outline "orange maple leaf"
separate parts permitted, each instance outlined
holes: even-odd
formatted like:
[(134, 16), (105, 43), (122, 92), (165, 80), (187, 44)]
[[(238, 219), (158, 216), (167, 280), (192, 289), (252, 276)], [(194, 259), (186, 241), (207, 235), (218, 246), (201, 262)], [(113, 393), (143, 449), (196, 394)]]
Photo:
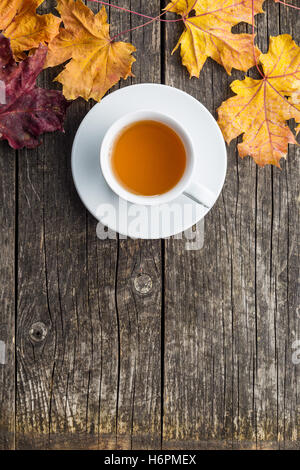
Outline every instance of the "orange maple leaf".
[(126, 79), (128, 76), (132, 76), (131, 67), (135, 60), (132, 54), (136, 49), (131, 43), (113, 42), (110, 38), (106, 11), (104, 7), (95, 15), (81, 0), (76, 1), (70, 0), (59, 0), (57, 9), (61, 15), (64, 25), (59, 34), (50, 44), (45, 66), (54, 66), (71, 59), (62, 72), (54, 79), (63, 84), (63, 94), (68, 99), (75, 99), (80, 96), (87, 100), (91, 98), (99, 101), (108, 90), (122, 78)]
[[(231, 84), (231, 88), (237, 95), (223, 102), (218, 111), (218, 122), (225, 138), (228, 143), (243, 132), (243, 142), (237, 145), (241, 158), (250, 155), (260, 167), (270, 163), (280, 168), (279, 162), (281, 158), (286, 158), (289, 143), (297, 144), (294, 135), (286, 124), (286, 120), (293, 119), (299, 124), (300, 120), (300, 49), (288, 34), (270, 38), (269, 51), (265, 54), (260, 55), (259, 60), (263, 69), (263, 78), (259, 80), (248, 77), (241, 81), (237, 80)], [(300, 130), (299, 125), (296, 131)]]
[[(259, 49), (253, 46), (253, 36), (249, 34), (232, 34), (231, 30), (233, 26), (241, 22), (246, 22), (252, 24), (252, 0), (213, 0), (172, 0), (165, 9), (181, 15), (185, 26), (185, 29), (180, 38), (172, 53), (181, 45), (181, 51), (182, 63), (188, 70), (191, 76), (199, 77), (200, 72), (207, 58), (210, 57), (223, 66), (228, 74), (231, 74), (232, 67), (241, 70), (246, 71), (255, 64), (254, 54), (257, 58), (260, 53)], [(253, 0), (253, 15), (263, 12), (262, 7), (263, 0)], [(191, 11), (195, 11), (195, 16), (190, 15)]]
[(51, 14), (38, 15), (35, 10), (42, 4), (44, 0), (1, 0), (0, 7), (0, 29), (6, 37), (10, 39), (12, 48), (15, 58), (21, 58), (23, 51), (27, 51), (38, 48), (40, 43), (49, 43), (58, 33), (61, 19)]

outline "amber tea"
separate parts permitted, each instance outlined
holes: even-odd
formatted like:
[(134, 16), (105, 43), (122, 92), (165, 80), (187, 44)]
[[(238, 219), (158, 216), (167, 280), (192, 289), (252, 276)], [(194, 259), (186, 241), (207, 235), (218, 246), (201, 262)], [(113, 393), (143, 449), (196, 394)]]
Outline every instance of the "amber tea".
[(133, 123), (124, 129), (116, 138), (112, 151), (111, 161), (113, 171), (120, 184), (128, 191), (135, 194), (145, 196), (156, 196), (165, 193), (173, 188), (179, 182), (183, 175), (186, 167), (186, 153), (184, 145), (181, 139), (173, 129), (166, 125), (160, 122), (151, 120), (145, 120)]

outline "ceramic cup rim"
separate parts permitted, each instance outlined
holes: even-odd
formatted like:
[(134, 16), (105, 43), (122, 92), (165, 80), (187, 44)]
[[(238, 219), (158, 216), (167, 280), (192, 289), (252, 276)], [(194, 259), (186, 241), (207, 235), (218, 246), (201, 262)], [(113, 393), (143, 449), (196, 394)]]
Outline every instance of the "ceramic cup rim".
[[(189, 185), (191, 183), (195, 169), (195, 154), (191, 137), (186, 129), (175, 119), (167, 114), (148, 109), (144, 109), (125, 114), (111, 125), (105, 134), (100, 149), (100, 164), (103, 175), (110, 188), (120, 197), (128, 201), (136, 204), (151, 205), (155, 205), (169, 202), (175, 199), (182, 194)], [(117, 137), (127, 127), (132, 124), (144, 120), (153, 120), (167, 125), (174, 130), (181, 139), (184, 145), (187, 159), (186, 167), (183, 175), (176, 185), (170, 190), (160, 195), (148, 196), (140, 195), (130, 192), (119, 182), (114, 174), (111, 164), (111, 154), (113, 146)]]

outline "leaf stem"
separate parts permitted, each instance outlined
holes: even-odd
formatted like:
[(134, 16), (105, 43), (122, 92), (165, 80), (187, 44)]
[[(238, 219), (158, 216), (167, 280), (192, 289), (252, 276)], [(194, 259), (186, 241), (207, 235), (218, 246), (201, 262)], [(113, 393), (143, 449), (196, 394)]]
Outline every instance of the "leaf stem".
[(89, 0), (89, 1), (102, 4), (106, 6), (114, 8), (132, 14), (145, 18), (153, 20), (157, 20), (158, 19), (160, 21), (170, 23), (182, 21), (182, 18), (176, 19), (171, 19), (173, 20), (167, 19), (162, 19), (158, 17), (154, 17), (137, 12), (126, 8), (115, 5), (105, 1), (99, 0)]
[(284, 2), (286, 1), (277, 0), (277, 3), (283, 4), (284, 5), (295, 9), (300, 10), (300, 7), (298, 7), (294, 5)]
[[(162, 13), (155, 17), (150, 17), (151, 19), (145, 23), (143, 23), (143, 24), (127, 30), (121, 32), (117, 34), (111, 38), (110, 42), (112, 42), (117, 38), (122, 35), (141, 28), (145, 27), (145, 26), (150, 24), (157, 20), (161, 21), (160, 17), (164, 15), (179, 2), (179, 0), (175, 0), (177, 1), (173, 4), (167, 9), (162, 12)], [(183, 21), (183, 18), (181, 18), (177, 20), (167, 20), (170, 21)], [(100, 3), (104, 3), (102, 1), (98, 0)], [(93, 1), (95, 0), (91, 0)]]

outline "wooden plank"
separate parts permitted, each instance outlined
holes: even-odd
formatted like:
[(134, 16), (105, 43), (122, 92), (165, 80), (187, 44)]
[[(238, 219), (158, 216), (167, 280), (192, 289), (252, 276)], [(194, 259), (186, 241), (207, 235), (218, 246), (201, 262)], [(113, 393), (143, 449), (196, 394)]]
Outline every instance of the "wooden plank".
[[(161, 439), (160, 435), (161, 425), (161, 359), (160, 354), (161, 332), (161, 241), (119, 240), (116, 288), (116, 296), (119, 325), (119, 347), (120, 361), (118, 388), (117, 445), (122, 448), (159, 448)], [(122, 40), (132, 42), (137, 49), (136, 56), (137, 60), (133, 69), (136, 78), (132, 79), (132, 83), (147, 82), (160, 82), (161, 76), (160, 49), (160, 24), (156, 22), (143, 28), (135, 30), (129, 35), (122, 36)], [(147, 20), (134, 15), (130, 16), (111, 8), (110, 18), (113, 29), (117, 32), (139, 26)], [(160, 9), (160, 1), (144, 2), (137, 0), (114, 3), (150, 16), (158, 16)]]
[[(282, 162), (282, 172), (270, 167), (267, 172), (258, 172), (257, 187), (257, 260), (260, 267), (257, 271), (257, 327), (258, 335), (256, 395), (256, 402), (258, 429), (257, 437), (259, 446), (264, 446), (264, 441), (276, 441), (279, 447), (288, 448), (299, 447), (299, 398), (297, 394), (297, 379), (299, 382), (299, 371), (292, 361), (293, 343), (299, 336), (299, 321), (296, 316), (299, 303), (299, 291), (297, 287), (299, 276), (299, 248), (297, 244), (299, 221), (299, 211), (296, 207), (295, 201), (299, 192), (299, 150), (294, 147), (290, 149), (287, 162)], [(273, 36), (283, 33), (290, 33), (298, 42), (297, 27), (299, 32), (299, 19), (291, 9), (273, 4), (266, 4), (266, 18), (260, 17), (259, 27), (262, 32), (261, 48), (266, 52), (268, 44), (267, 34)]]
[[(281, 418), (279, 432), (284, 447), (299, 447), (300, 437), (300, 416), (299, 412), (300, 404), (299, 390), (300, 374), (300, 367), (291, 356), (299, 349), (300, 331), (300, 313), (299, 309), (300, 301), (299, 276), (299, 243), (297, 243), (300, 222), (299, 207), (299, 199), (300, 149), (291, 145), (289, 152), (289, 156), (284, 167), (284, 174), (276, 173), (273, 180), (274, 194), (278, 194), (277, 211), (281, 226), (278, 232), (277, 251), (277, 259), (273, 257), (274, 270), (277, 261), (277, 278), (282, 282), (277, 282), (276, 289), (279, 293), (278, 298), (286, 298), (286, 302), (277, 302), (278, 308), (278, 320), (277, 335), (281, 344), (277, 349), (277, 355), (279, 366), (279, 385), (280, 397), (278, 413)], [(292, 34), (299, 46), (300, 17), (299, 13), (280, 4), (279, 12), (280, 16), (280, 32)], [(273, 230), (275, 238), (277, 233)], [(284, 205), (280, 202), (284, 199)], [(282, 195), (282, 188), (285, 194)], [(285, 354), (280, 353), (284, 350)]]
[[(17, 448), (97, 448), (100, 439), (108, 441), (115, 430), (117, 372), (117, 338), (115, 304), (116, 241), (96, 242), (96, 221), (89, 218), (77, 195), (72, 181), (70, 165), (70, 153), (74, 136), (80, 122), (88, 110), (90, 105), (79, 99), (69, 110), (65, 134), (53, 134), (43, 137), (43, 144), (34, 151), (24, 151), (20, 158), (20, 198), (20, 214), (18, 324), (18, 390), (17, 413)], [(40, 85), (53, 88), (52, 80), (58, 71), (45, 71)], [(45, 335), (40, 331), (45, 328)]]
[(14, 449), (15, 432), (15, 418), (14, 414), (15, 408), (15, 263), (15, 224), (16, 202), (16, 152), (10, 148), (7, 142), (0, 142), (0, 221), (1, 225), (0, 234), (0, 244), (1, 248), (0, 253), (0, 300), (1, 304), (0, 315), (0, 450)]
[[(96, 236), (96, 222), (84, 209), (73, 187), (70, 166), (70, 152), (73, 139), (79, 123), (89, 108), (81, 99), (71, 106), (65, 127), (67, 133), (44, 136), (42, 145), (34, 151), (23, 151), (20, 157), (20, 176), (18, 312), (18, 361), (17, 448), (114, 448), (147, 447), (160, 442), (160, 369), (159, 365), (160, 317), (160, 243), (110, 240), (98, 240)], [(133, 41), (139, 48), (139, 61), (135, 69), (137, 82), (150, 76), (155, 80), (159, 80), (160, 62), (157, 24), (140, 35), (134, 36)], [(114, 32), (131, 28), (129, 23), (138, 21), (126, 14), (114, 11), (110, 17)], [(135, 280), (142, 272), (151, 276), (153, 288), (147, 293), (139, 292), (142, 279)], [(152, 63), (142, 64), (143, 40), (147, 43), (148, 53), (154, 57)], [(41, 84), (46, 87), (54, 86), (50, 80), (56, 75), (54, 70), (45, 72)], [(150, 14), (156, 13), (159, 1), (146, 8)], [(90, 1), (89, 5), (97, 12), (98, 6)], [(135, 7), (139, 9), (139, 2), (135, 2)], [(48, 2), (45, 7), (53, 6)]]
[[(298, 401), (296, 383), (299, 372), (291, 361), (292, 338), (299, 338), (299, 328), (296, 324), (296, 313), (297, 302), (295, 297), (297, 220), (295, 205), (297, 194), (295, 148), (290, 153), (289, 160), (281, 172), (275, 169), (259, 170), (250, 159), (239, 160), (234, 142), (229, 148), (227, 179), (222, 193), (215, 207), (205, 219), (205, 233), (204, 248), (199, 251), (186, 251), (184, 243), (178, 240), (169, 240), (166, 245), (165, 276), (165, 350), (163, 448), (261, 448), (299, 447), (297, 413)], [(180, 34), (181, 26), (169, 24), (166, 30), (166, 52), (165, 69), (166, 83), (185, 90), (200, 100), (216, 116), (215, 110), (229, 95), (228, 83), (232, 80), (243, 76), (237, 72), (229, 79), (221, 67), (209, 60), (202, 71), (199, 79), (189, 80), (187, 73), (180, 65), (179, 53), (171, 57), (170, 52), (175, 43), (176, 31)], [(270, 17), (275, 15), (274, 4), (268, 17), (260, 21), (260, 26), (274, 25)], [(291, 14), (288, 26), (295, 23), (295, 17)], [(290, 282), (294, 289), (292, 295)]]

